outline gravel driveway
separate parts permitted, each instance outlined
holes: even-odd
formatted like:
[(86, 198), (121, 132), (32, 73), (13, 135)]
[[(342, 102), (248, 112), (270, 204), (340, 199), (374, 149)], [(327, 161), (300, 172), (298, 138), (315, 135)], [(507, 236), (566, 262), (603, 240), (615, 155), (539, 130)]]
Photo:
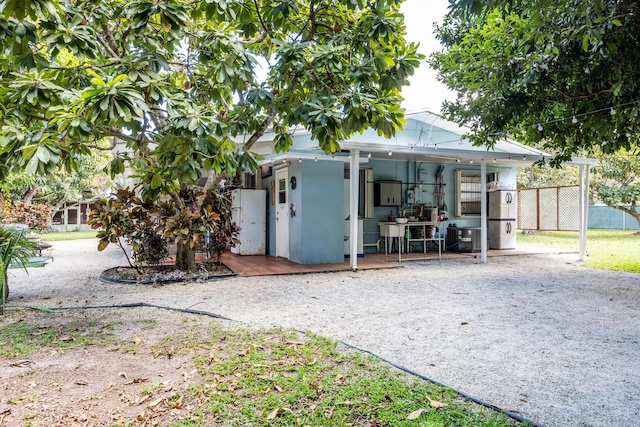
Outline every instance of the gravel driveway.
[(11, 305), (48, 307), (121, 304), (138, 302), (208, 311), (258, 327), (280, 326), (310, 331), (352, 344), (470, 395), (512, 411), (544, 426), (599, 426), (622, 427), (639, 425), (640, 415), (640, 275), (592, 270), (572, 264), (577, 256), (514, 256), (490, 259), (486, 265), (472, 259), (414, 262), (397, 269), (301, 275), (237, 278), (206, 283), (178, 284), (161, 287), (103, 284), (97, 278), (102, 270), (125, 262), (114, 246), (99, 254), (94, 240), (54, 242), (55, 261), (44, 268), (31, 268), (28, 276), (22, 271), (10, 270)]

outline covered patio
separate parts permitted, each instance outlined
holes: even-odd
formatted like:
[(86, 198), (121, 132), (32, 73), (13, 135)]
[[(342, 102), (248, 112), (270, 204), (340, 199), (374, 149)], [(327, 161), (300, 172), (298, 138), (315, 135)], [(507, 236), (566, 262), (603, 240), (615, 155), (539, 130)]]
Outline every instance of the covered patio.
[[(350, 258), (341, 263), (321, 264), (301, 264), (293, 262), (281, 257), (275, 257), (267, 255), (260, 255), (244, 256), (226, 252), (222, 258), (223, 263), (239, 276), (243, 277), (335, 272), (352, 270)], [(358, 258), (358, 269), (363, 270), (385, 269), (398, 268), (404, 266), (395, 259), (395, 254), (374, 253)], [(486, 257), (501, 257), (523, 255), (560, 254), (578, 254), (578, 251), (540, 248), (521, 248), (507, 251), (487, 249)], [(438, 255), (436, 251), (431, 251), (433, 255), (429, 258), (425, 258), (419, 253), (407, 254), (403, 255), (403, 261), (429, 263), (436, 267), (443, 261), (438, 261)], [(481, 259), (482, 253), (445, 252), (442, 255), (442, 260), (465, 259), (472, 258)]]

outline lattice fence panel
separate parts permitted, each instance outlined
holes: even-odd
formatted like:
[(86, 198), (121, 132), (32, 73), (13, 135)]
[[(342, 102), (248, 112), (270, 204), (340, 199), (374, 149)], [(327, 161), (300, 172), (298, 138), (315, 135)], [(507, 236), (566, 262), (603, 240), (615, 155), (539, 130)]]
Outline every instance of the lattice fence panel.
[(558, 205), (560, 208), (558, 211), (558, 230), (572, 230), (576, 231), (580, 229), (580, 190), (578, 186), (574, 186), (570, 187), (558, 187)]
[(578, 186), (570, 186), (566, 187), (559, 187), (518, 190), (518, 224), (519, 228), (527, 230), (579, 230), (580, 224), (580, 190)]
[(557, 188), (543, 188), (539, 190), (539, 202), (538, 206), (539, 224), (539, 230), (558, 230), (558, 207)]
[(537, 197), (538, 193), (537, 189), (524, 189), (518, 191), (518, 227), (525, 230), (538, 230), (537, 216), (538, 208), (537, 210), (538, 201)]

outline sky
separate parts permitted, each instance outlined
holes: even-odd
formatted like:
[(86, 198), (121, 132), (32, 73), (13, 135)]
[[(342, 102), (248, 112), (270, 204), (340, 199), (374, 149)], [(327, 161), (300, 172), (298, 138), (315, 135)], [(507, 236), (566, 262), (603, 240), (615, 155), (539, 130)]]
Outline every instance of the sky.
[[(429, 57), (431, 53), (443, 49), (433, 34), (434, 29), (433, 22), (441, 22), (449, 4), (449, 0), (405, 0), (400, 9), (405, 17), (405, 23), (407, 30), (407, 41), (420, 42), (419, 52)], [(403, 107), (410, 111), (425, 109), (435, 112), (440, 112), (441, 103), (445, 100), (455, 100), (455, 94), (447, 89), (443, 84), (437, 81), (435, 71), (431, 69), (425, 60), (410, 80), (411, 85), (403, 89), (404, 102)]]

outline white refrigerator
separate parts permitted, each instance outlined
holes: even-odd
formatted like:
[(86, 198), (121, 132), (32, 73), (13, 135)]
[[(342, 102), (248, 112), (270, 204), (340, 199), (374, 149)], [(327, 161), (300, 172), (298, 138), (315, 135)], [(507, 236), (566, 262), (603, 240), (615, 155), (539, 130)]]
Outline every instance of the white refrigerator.
[(266, 252), (266, 190), (250, 189), (235, 189), (231, 191), (232, 209), (232, 220), (240, 227), (239, 236), (240, 243), (230, 249), (233, 253), (243, 255), (264, 255)]

